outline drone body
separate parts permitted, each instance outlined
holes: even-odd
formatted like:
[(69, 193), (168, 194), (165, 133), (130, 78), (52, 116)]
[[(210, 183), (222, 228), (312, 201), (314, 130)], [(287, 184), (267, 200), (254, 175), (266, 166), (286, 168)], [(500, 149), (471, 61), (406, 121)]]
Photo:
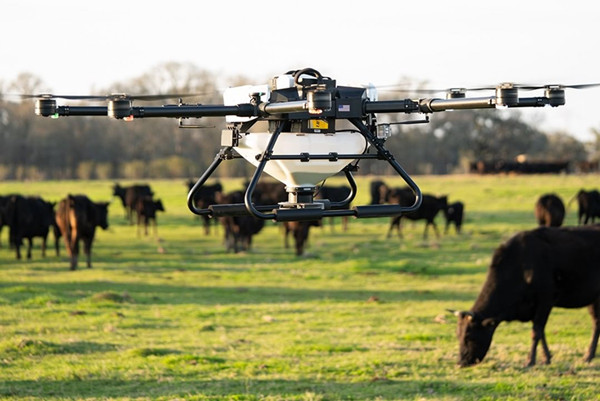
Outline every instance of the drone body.
[[(447, 90), (446, 98), (407, 99), (379, 101), (374, 87), (338, 86), (335, 80), (323, 76), (311, 67), (274, 77), (269, 85), (245, 86), (227, 89), (224, 93), (224, 105), (183, 104), (180, 98), (179, 104), (154, 107), (133, 106), (133, 100), (154, 100), (168, 96), (130, 96), (122, 94), (99, 97), (36, 95), (36, 114), (43, 116), (109, 116), (117, 119), (132, 120), (139, 118), (171, 117), (180, 119), (213, 116), (224, 116), (228, 125), (221, 138), (222, 147), (209, 167), (188, 193), (188, 206), (194, 214), (214, 216), (249, 214), (259, 218), (280, 221), (303, 220), (316, 220), (328, 216), (376, 217), (397, 215), (415, 210), (421, 205), (421, 191), (384, 145), (390, 134), (390, 124), (377, 124), (377, 113), (426, 114), (425, 120), (410, 120), (403, 123), (428, 122), (428, 114), (445, 110), (556, 106), (565, 105), (565, 88), (582, 88), (599, 84), (528, 86), (505, 83), (495, 87), (475, 88), (471, 90), (494, 90), (494, 95), (486, 97), (466, 97), (466, 88), (454, 88)], [(411, 206), (389, 205), (372, 205), (347, 207), (356, 195), (356, 184), (352, 175), (361, 159), (376, 159), (389, 163), (415, 194), (415, 201)], [(241, 156), (255, 166), (256, 170), (245, 192), (244, 204), (213, 205), (200, 210), (193, 203), (194, 195), (223, 161)], [(286, 185), (289, 200), (276, 205), (256, 205), (253, 201), (253, 192), (264, 171)], [(314, 199), (316, 188), (321, 181), (340, 172), (344, 172), (351, 189), (350, 195), (340, 203)], [(108, 106), (57, 106), (55, 98), (101, 100), (108, 100)], [(544, 89), (544, 96), (519, 98), (518, 90)]]

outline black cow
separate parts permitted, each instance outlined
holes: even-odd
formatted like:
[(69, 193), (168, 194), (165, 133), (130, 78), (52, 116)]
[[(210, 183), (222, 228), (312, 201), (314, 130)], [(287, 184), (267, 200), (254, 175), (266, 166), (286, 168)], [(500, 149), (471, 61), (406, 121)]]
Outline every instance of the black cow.
[[(1, 234), (2, 230), (4, 226), (8, 226), (5, 215), (4, 210), (10, 198), (10, 196), (0, 196), (0, 247), (2, 247)], [(13, 245), (8, 244), (11, 246)]]
[(294, 239), (295, 247), (295, 254), (299, 256), (303, 255), (306, 244), (307, 243), (310, 229), (311, 226), (321, 226), (321, 220), (315, 220), (313, 221), (287, 221), (283, 223), (285, 228), (284, 241), (284, 245), (286, 249), (289, 248), (288, 236), (291, 233)]
[(87, 267), (91, 269), (91, 251), (92, 245), (95, 235), (95, 231), (98, 226), (105, 230), (108, 228), (108, 202), (94, 202), (84, 195), (69, 195), (59, 202), (56, 213), (56, 222), (64, 239), (68, 253), (70, 257), (70, 269), (73, 270), (77, 269), (79, 250), (79, 241), (83, 239), (84, 245), (84, 249), (87, 259)]
[(588, 306), (594, 323), (594, 329), (591, 343), (584, 359), (589, 362), (595, 355), (600, 329), (600, 246), (600, 226), (579, 227), (540, 227), (534, 230), (518, 233), (495, 250), (483, 288), (470, 311), (454, 313), (459, 317), (457, 332), (459, 343), (459, 365), (464, 366), (473, 365), (483, 360), (491, 344), (493, 333), (502, 321), (533, 321), (532, 342), (527, 364), (531, 366), (535, 364), (537, 343), (541, 341), (546, 363), (550, 363), (551, 358), (544, 331), (552, 307), (577, 308)]
[(383, 188), (387, 188), (386, 184), (382, 181), (380, 180), (373, 180), (370, 184), (371, 205), (375, 205), (377, 204), (384, 203), (381, 198), (382, 196), (382, 190)]
[[(344, 186), (322, 186), (317, 190), (316, 199), (326, 199), (332, 202), (339, 202), (345, 200), (349, 196), (351, 192), (351, 188)], [(342, 230), (345, 232), (348, 228), (348, 216), (342, 216)], [(334, 218), (330, 218), (330, 226), (333, 232), (334, 224)]]
[(462, 202), (458, 201), (447, 205), (443, 210), (444, 216), (446, 221), (444, 233), (447, 234), (449, 229), (450, 224), (454, 224), (455, 230), (457, 234), (460, 234), (463, 220), (464, 212), (464, 205)]
[(113, 186), (113, 196), (117, 196), (121, 199), (125, 212), (125, 216), (129, 223), (133, 225), (133, 215), (136, 209), (138, 199), (147, 196), (153, 196), (154, 194), (149, 185), (145, 184), (140, 184), (124, 187), (120, 186), (118, 183)]
[[(439, 232), (434, 220), (440, 210), (446, 209), (447, 205), (447, 196), (438, 197), (431, 195), (423, 194), (421, 206), (417, 210), (403, 214), (398, 216), (392, 217), (389, 229), (387, 235), (388, 239), (395, 228), (401, 237), (401, 220), (405, 217), (411, 220), (426, 220), (423, 236), (426, 239), (429, 226), (433, 226), (436, 236), (439, 237)], [(385, 186), (381, 187), (382, 194), (381, 201), (388, 203), (395, 203), (404, 206), (411, 206), (415, 200), (415, 196), (410, 188), (397, 188), (391, 189)]]
[[(201, 209), (205, 209), (212, 205), (217, 203), (216, 199), (217, 195), (223, 191), (222, 184), (218, 181), (211, 185), (204, 185), (195, 193), (194, 198), (194, 205)], [(211, 220), (209, 215), (202, 215), (201, 218), (202, 218), (206, 236), (210, 234), (210, 224)], [(196, 182), (197, 181), (190, 180), (186, 183), (189, 192), (192, 189)]]
[(154, 228), (154, 232), (155, 236), (157, 235), (157, 230), (156, 211), (165, 211), (164, 207), (161, 200), (154, 200), (151, 196), (147, 196), (139, 199), (136, 205), (137, 225), (138, 228), (137, 231), (139, 237), (142, 224), (144, 227), (144, 234), (148, 236), (148, 226), (153, 224)]
[(565, 215), (565, 207), (563, 201), (556, 194), (545, 194), (538, 199), (535, 205), (535, 216), (537, 221), (540, 226), (559, 227), (562, 225)]
[[(256, 185), (253, 194), (253, 201), (258, 205), (276, 205), (280, 202), (284, 202), (288, 200), (288, 194), (285, 189), (285, 185), (283, 183), (276, 181), (259, 181)], [(246, 183), (246, 187), (249, 185)]]
[[(260, 232), (264, 226), (264, 220), (248, 215), (240, 216), (223, 216), (218, 218), (224, 229), (224, 238), (227, 251), (237, 252), (250, 250), (252, 243), (252, 237)], [(240, 191), (236, 191), (226, 194), (218, 194), (217, 199), (217, 203), (226, 204), (243, 203), (244, 196), (244, 192)]]
[(578, 202), (578, 225), (590, 223), (590, 219), (593, 224), (596, 217), (600, 217), (600, 193), (596, 190), (586, 191), (582, 189), (575, 195)]
[(45, 201), (39, 197), (25, 197), (18, 195), (11, 195), (5, 202), (2, 213), (4, 222), (9, 228), (9, 243), (16, 249), (16, 258), (21, 260), (21, 253), (20, 248), (23, 243), (23, 239), (28, 239), (27, 259), (31, 259), (32, 253), (33, 237), (42, 237), (42, 256), (45, 256), (47, 238), (54, 214), (53, 208), (54, 204)]

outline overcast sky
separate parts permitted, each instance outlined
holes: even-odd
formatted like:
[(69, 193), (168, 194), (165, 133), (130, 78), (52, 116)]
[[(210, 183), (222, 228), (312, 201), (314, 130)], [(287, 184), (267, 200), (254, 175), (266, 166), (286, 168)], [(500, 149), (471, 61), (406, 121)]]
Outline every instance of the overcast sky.
[[(371, 83), (378, 85), (394, 84), (409, 79), (428, 82), (431, 87), (466, 87), (496, 84), (507, 81), (532, 84), (560, 83), (565, 84), (600, 82), (600, 4), (593, 1), (544, 1), (506, 0), (491, 2), (478, 0), (456, 1), (441, 0), (415, 1), (372, 0), (236, 1), (120, 1), (114, 0), (80, 1), (3, 0), (0, 6), (0, 81), (9, 82), (21, 72), (31, 72), (44, 80), (47, 90), (62, 94), (80, 94), (140, 75), (158, 64), (169, 61), (190, 62), (224, 76), (242, 74), (264, 84), (269, 77), (294, 69), (312, 67), (344, 84)], [(561, 108), (529, 110), (524, 115), (533, 121), (543, 118), (542, 128), (548, 131), (567, 130), (581, 139), (588, 139), (590, 127), (600, 129), (600, 88), (567, 91), (567, 104)]]

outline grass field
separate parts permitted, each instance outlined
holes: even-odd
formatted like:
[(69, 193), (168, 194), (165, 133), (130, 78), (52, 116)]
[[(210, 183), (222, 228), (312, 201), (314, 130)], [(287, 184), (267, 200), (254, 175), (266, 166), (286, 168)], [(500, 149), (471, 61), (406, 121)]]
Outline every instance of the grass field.
[[(524, 368), (530, 341), (530, 323), (501, 323), (485, 361), (474, 368), (458, 369), (454, 319), (445, 309), (469, 309), (481, 287), (493, 249), (517, 231), (535, 227), (533, 204), (542, 193), (555, 192), (566, 202), (581, 188), (597, 188), (599, 176), (426, 176), (414, 178), (424, 192), (449, 195), (449, 201), (462, 200), (466, 206), (464, 233), (422, 239), (423, 223), (405, 224), (403, 239), (386, 237), (388, 219), (351, 220), (348, 233), (338, 226), (312, 229), (306, 256), (298, 257), (284, 248), (281, 229), (270, 222), (256, 238), (250, 253), (225, 253), (221, 228), (207, 236), (185, 205), (186, 190), (183, 181), (150, 181), (157, 196), (162, 199), (167, 211), (159, 216), (159, 237), (137, 237), (136, 228), (125, 223), (121, 202), (110, 205), (109, 230), (98, 232), (93, 251), (93, 268), (70, 271), (62, 242), (60, 258), (51, 251), (41, 259), (39, 238), (30, 261), (17, 261), (7, 246), (7, 229), (2, 230), (0, 254), (0, 399), (5, 400), (506, 400), (599, 400), (600, 359), (589, 364), (582, 362), (591, 334), (591, 321), (586, 310), (554, 309), (546, 331), (554, 363)], [(68, 193), (87, 193), (94, 201), (110, 200), (112, 181), (69, 181), (61, 182), (0, 182), (0, 193), (38, 194), (49, 200), (58, 200)], [(368, 178), (359, 178), (359, 202), (368, 202)], [(576, 204), (567, 212), (567, 224), (576, 224)], [(226, 189), (239, 188), (241, 180), (226, 181)], [(391, 185), (401, 185), (398, 180), (383, 178)]]

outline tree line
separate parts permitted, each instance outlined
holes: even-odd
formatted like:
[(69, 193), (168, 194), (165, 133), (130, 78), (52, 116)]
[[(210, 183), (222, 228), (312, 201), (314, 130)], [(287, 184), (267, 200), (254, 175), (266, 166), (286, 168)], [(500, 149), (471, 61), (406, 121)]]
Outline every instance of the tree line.
[[(206, 118), (196, 121), (183, 121), (183, 124), (203, 125), (202, 129), (180, 129), (176, 119), (140, 119), (129, 123), (101, 117), (66, 117), (53, 121), (33, 115), (34, 102), (30, 100), (18, 101), (8, 98), (0, 98), (0, 179), (51, 179), (174, 178), (199, 176), (211, 162), (220, 147), (220, 131), (226, 127), (223, 118)], [(536, 159), (579, 161), (597, 157), (599, 139), (590, 144), (582, 143), (567, 133), (545, 133), (523, 120), (518, 112), (489, 110), (438, 113), (428, 124), (412, 125), (393, 125), (393, 135), (385, 144), (410, 174), (445, 174), (465, 171), (467, 163), (474, 160), (513, 159), (522, 153)], [(200, 103), (223, 103), (218, 87), (254, 83), (245, 77), (231, 77), (225, 82), (214, 74), (193, 64), (164, 63), (128, 82), (118, 82), (98, 93), (102, 94), (120, 92), (136, 94), (181, 93), (200, 93)], [(36, 93), (43, 84), (40, 79), (24, 72), (12, 82), (0, 83), (1, 93)], [(217, 171), (217, 176), (248, 176), (254, 168), (242, 161), (223, 162)], [(364, 159), (359, 166), (361, 174), (384, 175), (394, 173), (388, 164)], [(387, 116), (391, 122), (402, 120), (405, 116)]]

